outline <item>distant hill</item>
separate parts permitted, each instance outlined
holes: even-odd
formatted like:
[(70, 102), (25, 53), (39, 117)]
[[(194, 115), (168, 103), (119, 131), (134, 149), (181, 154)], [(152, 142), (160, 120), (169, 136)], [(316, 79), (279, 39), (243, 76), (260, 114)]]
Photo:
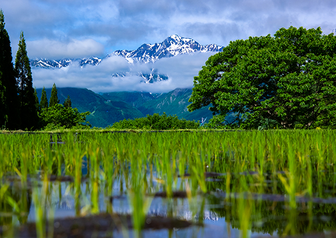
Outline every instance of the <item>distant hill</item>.
[[(144, 116), (140, 111), (128, 104), (124, 102), (118, 101), (114, 101), (106, 99), (100, 95), (93, 92), (91, 90), (79, 88), (57, 88), (58, 92), (58, 98), (60, 99), (60, 103), (63, 103), (69, 94), (73, 107), (78, 108), (79, 112), (84, 112), (89, 111), (91, 114), (87, 116), (87, 120), (91, 123), (92, 126), (101, 127), (105, 127), (111, 125), (115, 122), (125, 119), (132, 119)], [(48, 99), (49, 100), (51, 93), (51, 88), (47, 88), (46, 91)], [(38, 98), (40, 99), (41, 95), (42, 89), (37, 89)]]
[(122, 101), (127, 103), (131, 105), (136, 108), (138, 108), (143, 104), (146, 102), (151, 101), (159, 97), (162, 94), (152, 94), (148, 92), (112, 92), (108, 93), (104, 93), (100, 95), (106, 99), (116, 101)]
[(102, 94), (103, 97), (112, 100), (118, 100), (126, 102), (130, 104), (135, 107), (145, 115), (157, 113), (161, 114), (165, 112), (169, 115), (176, 115), (181, 119), (194, 120), (198, 121), (202, 118), (208, 118), (208, 121), (212, 116), (212, 112), (206, 108), (200, 109), (193, 112), (188, 111), (187, 107), (190, 103), (188, 101), (190, 97), (192, 92), (192, 88), (178, 88), (170, 92), (161, 94), (153, 94), (142, 92), (114, 92)]
[[(188, 112), (187, 107), (190, 103), (188, 101), (192, 92), (192, 88), (180, 89), (179, 88), (167, 93), (157, 94), (153, 94), (146, 92), (113, 92), (101, 94), (97, 94), (90, 90), (82, 88), (57, 88), (58, 92), (58, 98), (60, 99), (60, 103), (63, 103), (69, 94), (73, 107), (78, 108), (79, 112), (84, 112), (89, 111), (91, 114), (87, 118), (91, 125), (97, 127), (106, 127), (113, 124), (115, 122), (125, 119), (132, 119), (146, 116), (148, 114), (152, 114), (156, 113), (163, 114), (164, 111), (169, 115), (175, 115), (181, 119), (194, 120), (199, 121), (202, 117), (210, 119), (212, 117), (212, 113), (206, 108), (200, 109), (193, 112)], [(48, 99), (49, 100), (51, 92), (51, 88), (47, 88), (46, 91)], [(42, 89), (37, 89), (38, 98), (41, 98)]]

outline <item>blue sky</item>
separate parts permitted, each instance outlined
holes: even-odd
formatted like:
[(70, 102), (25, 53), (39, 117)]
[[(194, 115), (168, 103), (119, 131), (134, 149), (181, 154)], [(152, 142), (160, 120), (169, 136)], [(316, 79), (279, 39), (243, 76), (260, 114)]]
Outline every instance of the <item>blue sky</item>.
[[(158, 43), (173, 34), (192, 38), (203, 45), (213, 43), (224, 46), (237, 39), (245, 39), (251, 36), (274, 34), (279, 28), (293, 26), (297, 27), (314, 28), (320, 26), (325, 34), (329, 34), (336, 26), (335, 16), (336, 8), (336, 0), (195, 0), (76, 0), (2, 0), (0, 6), (4, 13), (6, 26), (11, 38), (13, 52), (15, 54), (21, 30), (24, 32), (27, 44), (28, 54), (30, 58), (38, 57), (56, 59), (67, 57), (71, 58), (95, 56), (102, 57), (116, 50), (123, 49), (134, 50), (144, 43)], [(188, 85), (192, 86), (192, 78), (202, 66), (201, 62), (187, 77), (189, 81)], [(36, 78), (35, 83), (37, 87), (42, 85), (42, 78)], [(64, 82), (59, 81), (58, 83), (66, 86), (65, 81), (74, 82), (65, 77)], [(42, 72), (34, 73), (40, 76)], [(201, 56), (200, 62), (205, 57)]]

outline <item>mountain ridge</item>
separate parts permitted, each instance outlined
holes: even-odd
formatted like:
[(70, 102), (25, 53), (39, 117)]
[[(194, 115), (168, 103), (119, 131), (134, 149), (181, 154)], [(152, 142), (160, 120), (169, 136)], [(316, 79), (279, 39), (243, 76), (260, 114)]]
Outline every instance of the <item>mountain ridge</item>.
[(183, 54), (188, 54), (198, 52), (208, 52), (210, 51), (217, 52), (223, 49), (223, 47), (213, 44), (203, 46), (194, 40), (190, 38), (181, 37), (175, 34), (167, 38), (161, 43), (149, 44), (143, 44), (136, 50), (131, 51), (127, 50), (118, 50), (113, 53), (113, 55), (122, 56), (130, 63), (138, 63), (136, 62), (145, 63), (153, 63), (158, 60), (164, 58), (171, 57)]
[(114, 56), (118, 56), (122, 57), (126, 59), (128, 63), (132, 64), (137, 63), (153, 63), (163, 58), (172, 57), (179, 55), (196, 53), (197, 52), (205, 53), (206, 52), (217, 52), (222, 51), (223, 47), (215, 44), (201, 45), (196, 41), (190, 38), (182, 37), (175, 35), (170, 36), (160, 43), (150, 44), (145, 44), (141, 45), (138, 49), (134, 50), (117, 50), (110, 54), (102, 58), (96, 57), (95, 56), (86, 58), (73, 58), (53, 59), (39, 58), (29, 60), (32, 67), (51, 69), (57, 69), (69, 66), (71, 64), (77, 63), (80, 67), (84, 67), (88, 65), (95, 66), (99, 64), (107, 58)]
[[(180, 119), (194, 120), (199, 121), (202, 117), (210, 119), (212, 115), (211, 111), (206, 107), (192, 112), (188, 112), (187, 107), (190, 103), (188, 101), (192, 92), (192, 88), (178, 88), (167, 93), (162, 93), (158, 94), (146, 92), (114, 92), (98, 94), (86, 88), (75, 88), (68, 87), (64, 88), (57, 88), (60, 103), (63, 103), (69, 95), (72, 102), (72, 106), (78, 108), (79, 112), (85, 112), (89, 110), (90, 114), (86, 119), (95, 127), (106, 127), (118, 121), (125, 119), (133, 119), (156, 113), (161, 114), (165, 111), (167, 115), (175, 115)], [(51, 94), (51, 88), (47, 88), (46, 90), (48, 101)], [(36, 92), (40, 101), (42, 89), (40, 87)]]

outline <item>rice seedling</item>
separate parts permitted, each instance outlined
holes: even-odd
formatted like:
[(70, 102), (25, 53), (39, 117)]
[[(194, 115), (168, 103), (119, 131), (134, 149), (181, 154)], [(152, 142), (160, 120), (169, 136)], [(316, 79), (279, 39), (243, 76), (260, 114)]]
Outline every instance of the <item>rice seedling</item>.
[[(17, 217), (23, 210), (28, 212), (29, 200), (24, 197), (25, 192), (19, 193), (20, 200), (3, 190), (11, 188), (13, 182), (5, 182), (6, 178), (19, 180), (20, 188), (26, 192), (32, 186), (34, 204), (36, 204), (36, 218), (45, 218), (45, 214), (52, 214), (52, 201), (51, 191), (54, 184), (50, 179), (52, 175), (61, 180), (67, 176), (71, 179), (68, 185), (74, 204), (74, 214), (78, 216), (83, 215), (88, 203), (91, 215), (106, 211), (112, 215), (119, 209), (114, 209), (114, 204), (108, 202), (110, 196), (127, 196), (135, 230), (140, 234), (144, 224), (146, 215), (154, 198), (148, 195), (164, 190), (168, 195), (167, 202), (170, 208), (168, 215), (174, 217), (177, 213), (177, 203), (173, 202), (173, 195), (175, 190), (185, 190), (188, 206), (193, 216), (208, 209), (208, 195), (225, 193), (225, 198), (220, 198), (214, 207), (222, 206), (226, 221), (242, 230), (242, 236), (248, 236), (250, 230), (256, 229), (254, 225), (261, 221), (266, 208), (265, 202), (261, 198), (278, 195), (289, 208), (280, 208), (275, 201), (269, 201), (272, 214), (281, 215), (286, 221), (286, 227), (277, 229), (284, 234), (295, 234), (301, 231), (297, 227), (297, 215), (300, 209), (306, 210), (310, 231), (316, 229), (313, 222), (317, 207), (312, 201), (304, 200), (305, 208), (298, 203), (297, 199), (331, 199), (335, 197), (336, 169), (335, 163), (336, 147), (335, 142), (336, 132), (332, 130), (305, 131), (301, 130), (284, 131), (276, 130), (268, 131), (206, 131), (154, 133), (146, 132), (127, 133), (73, 132), (64, 132), (60, 134), (0, 134), (0, 156), (2, 160), (0, 164), (0, 197), (1, 209), (5, 210), (3, 205), (7, 203)], [(46, 235), (45, 230), (49, 230), (44, 223), (38, 223), (37, 229), (40, 236)], [(40, 189), (35, 187), (42, 177), (43, 184), (49, 181), (49, 187)], [(58, 201), (62, 201), (62, 186), (60, 182), (55, 185), (58, 190)], [(237, 202), (236, 196), (244, 196)], [(246, 193), (253, 197), (246, 199)], [(329, 206), (324, 212), (330, 212)], [(249, 213), (249, 218), (243, 215)]]

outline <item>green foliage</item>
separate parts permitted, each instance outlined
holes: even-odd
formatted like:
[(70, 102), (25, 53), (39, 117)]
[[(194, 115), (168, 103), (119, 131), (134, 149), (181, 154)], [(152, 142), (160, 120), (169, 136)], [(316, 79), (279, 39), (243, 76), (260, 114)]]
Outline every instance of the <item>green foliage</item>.
[(42, 108), (41, 112), (40, 117), (42, 121), (42, 127), (46, 130), (56, 129), (65, 128), (63, 129), (72, 128), (89, 128), (90, 126), (88, 122), (86, 122), (86, 116), (90, 114), (89, 112), (79, 113), (77, 108), (65, 107), (61, 104), (57, 104), (53, 106), (48, 108)]
[(51, 94), (49, 102), (49, 107), (53, 107), (55, 105), (59, 103), (59, 101), (57, 93), (57, 89), (55, 84), (54, 82), (51, 92)]
[(37, 112), (40, 112), (41, 110), (41, 108), (37, 94), (36, 88), (34, 88), (34, 93), (35, 101), (35, 105)]
[(29, 129), (33, 128), (37, 128), (38, 124), (38, 117), (36, 105), (36, 98), (33, 87), (32, 78), (31, 68), (29, 63), (29, 59), (27, 55), (26, 45), (24, 37), (23, 32), (21, 32), (18, 50), (16, 55), (15, 64), (15, 72), (17, 80), (18, 86), (19, 103), (20, 107), (19, 106), (20, 114), (21, 118), (25, 118), (21, 123), (20, 127), (23, 129), (27, 128)]
[(63, 105), (63, 106), (67, 108), (72, 107), (72, 103), (69, 94), (67, 98), (64, 102)]
[(163, 113), (160, 117), (160, 115), (156, 113), (152, 115), (147, 115), (147, 117), (141, 118), (137, 118), (133, 120), (129, 119), (127, 120), (125, 119), (121, 121), (114, 123), (111, 128), (120, 129), (151, 129), (157, 130), (180, 129), (197, 129), (200, 125), (198, 122), (185, 120), (185, 119), (180, 120), (177, 116), (169, 116), (168, 117), (166, 113)]
[(48, 101), (46, 92), (45, 87), (43, 87), (41, 95), (40, 105), (41, 109), (46, 108), (48, 108)]
[[(276, 126), (280, 128), (294, 128), (298, 124), (301, 128), (336, 127), (336, 104), (334, 99), (336, 92), (336, 60), (335, 56), (336, 46), (336, 37), (332, 34), (323, 36), (320, 28), (307, 30), (303, 28), (291, 27), (287, 29), (282, 28), (273, 36), (251, 37), (246, 40), (239, 40), (232, 42), (219, 53), (210, 57), (199, 73), (194, 79), (194, 86), (188, 109), (192, 111), (211, 104), (210, 110), (218, 117), (212, 120), (212, 123), (227, 124), (227, 126), (245, 128), (268, 128)], [(236, 118), (230, 122), (226, 121), (225, 116), (233, 112)]]

